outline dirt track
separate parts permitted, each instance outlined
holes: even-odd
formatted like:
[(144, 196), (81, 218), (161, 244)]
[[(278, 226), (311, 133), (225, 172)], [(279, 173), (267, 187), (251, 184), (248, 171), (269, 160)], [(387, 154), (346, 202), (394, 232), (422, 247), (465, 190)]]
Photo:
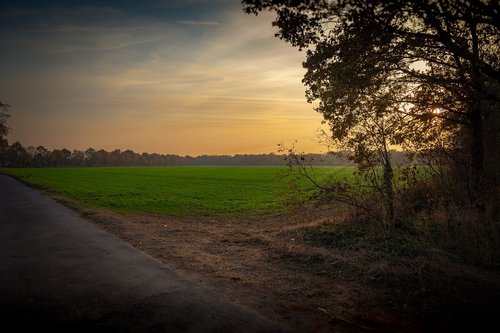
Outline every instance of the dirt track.
[[(447, 261), (441, 261), (434, 258), (373, 258), (362, 250), (352, 249), (341, 250), (316, 247), (306, 243), (299, 235), (304, 227), (335, 221), (335, 215), (329, 212), (308, 211), (287, 216), (262, 216), (243, 218), (182, 218), (146, 215), (129, 217), (79, 207), (81, 213), (109, 232), (117, 235), (135, 247), (153, 256), (187, 279), (204, 285), (224, 295), (233, 302), (251, 308), (271, 320), (280, 322), (298, 332), (465, 332), (476, 331), (496, 321), (500, 305), (500, 278), (498, 274), (476, 270)], [(396, 277), (394, 281), (371, 280), (372, 276), (381, 273)], [(400, 278), (410, 281), (399, 285)]]

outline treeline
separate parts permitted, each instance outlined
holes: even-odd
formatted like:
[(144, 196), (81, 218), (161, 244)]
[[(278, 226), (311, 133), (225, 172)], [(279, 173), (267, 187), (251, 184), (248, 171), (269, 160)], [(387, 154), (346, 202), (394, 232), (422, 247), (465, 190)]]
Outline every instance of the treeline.
[[(50, 150), (42, 146), (35, 147), (31, 146), (25, 147), (19, 142), (15, 142), (0, 152), (0, 166), (7, 167), (89, 167), (112, 166), (174, 166), (207, 165), (248, 166), (283, 166), (287, 164), (287, 155), (276, 154), (272, 153), (266, 154), (209, 155), (194, 156), (182, 156), (171, 154), (145, 153), (137, 153), (131, 150), (119, 150), (107, 151), (103, 149), (98, 150), (90, 148), (84, 151), (80, 150), (58, 149)], [(355, 165), (349, 161), (333, 154), (303, 154), (304, 160), (313, 165)], [(394, 160), (405, 160), (401, 152), (394, 152)]]

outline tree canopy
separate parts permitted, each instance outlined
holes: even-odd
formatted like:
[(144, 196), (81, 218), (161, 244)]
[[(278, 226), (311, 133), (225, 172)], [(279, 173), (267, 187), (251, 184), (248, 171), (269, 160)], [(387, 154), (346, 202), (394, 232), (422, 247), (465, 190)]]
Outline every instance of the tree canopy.
[(8, 112), (8, 110), (10, 106), (7, 104), (5, 104), (0, 101), (0, 140), (2, 140), (4, 136), (6, 136), (9, 132), (10, 130), (8, 126), (7, 128), (7, 121), (10, 117), (10, 115)]
[(319, 101), (317, 109), (331, 127), (333, 139), (341, 143), (352, 138), (353, 133), (359, 134), (359, 125), (367, 122), (367, 114), (371, 112), (375, 117), (394, 120), (389, 144), (409, 145), (414, 149), (428, 149), (437, 140), (446, 140), (451, 147), (467, 150), (475, 185), (479, 186), (483, 177), (485, 165), (497, 165), (495, 144), (499, 121), (500, 83), (500, 3), (494, 0), (426, 0), (422, 1), (382, 0), (367, 1), (361, 0), (243, 0), (245, 12), (256, 14), (267, 10), (277, 13), (273, 25), (278, 28), (277, 36), (306, 52), (304, 83), (307, 87), (306, 94), (308, 101)]
[(10, 129), (7, 125), (7, 121), (10, 117), (10, 114), (8, 112), (9, 105), (5, 104), (0, 101), (0, 166), (2, 166), (3, 162), (8, 146), (8, 140), (4, 137), (9, 133)]

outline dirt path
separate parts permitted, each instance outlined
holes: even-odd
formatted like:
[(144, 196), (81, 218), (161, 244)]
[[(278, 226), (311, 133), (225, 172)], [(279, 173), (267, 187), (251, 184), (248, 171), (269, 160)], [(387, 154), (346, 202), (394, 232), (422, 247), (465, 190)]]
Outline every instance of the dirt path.
[[(358, 315), (365, 312), (357, 302), (361, 297), (366, 300), (376, 295), (362, 295), (366, 289), (359, 283), (338, 276), (333, 278), (331, 270), (342, 266), (346, 259), (339, 255), (316, 249), (307, 248), (293, 238), (293, 224), (288, 221), (267, 218), (246, 220), (216, 219), (185, 219), (144, 216), (140, 218), (126, 219), (111, 215), (101, 216), (97, 223), (109, 231), (118, 235), (138, 248), (154, 256), (186, 278), (205, 285), (222, 293), (233, 302), (250, 307), (270, 319), (283, 322), (301, 332), (348, 332), (385, 331), (383, 320), (376, 323), (371, 320), (378, 309), (370, 309), (370, 318)], [(390, 318), (392, 328), (406, 326), (402, 319)], [(378, 316), (384, 316), (382, 311)]]
[(0, 317), (3, 327), (10, 327), (15, 330), (44, 328), (53, 331), (149, 332), (154, 331), (183, 332), (281, 332), (284, 328), (248, 309), (231, 303), (222, 296), (199, 285), (185, 280), (159, 262), (83, 219), (75, 213), (50, 199), (8, 177), (0, 175)]
[[(270, 319), (287, 325), (295, 332), (464, 332), (479, 329), (495, 319), (499, 311), (500, 281), (499, 276), (493, 273), (470, 271), (461, 266), (429, 262), (417, 268), (406, 262), (397, 263), (387, 262), (382, 258), (366, 265), (377, 266), (392, 273), (402, 268), (419, 274), (410, 279), (417, 284), (383, 284), (362, 277), (353, 263), (363, 262), (363, 253), (356, 251), (343, 251), (314, 247), (301, 240), (298, 231), (305, 227), (322, 223), (325, 218), (312, 212), (303, 215), (243, 218), (183, 218), (147, 216), (124, 217), (96, 210), (82, 210), (83, 214), (105, 229), (117, 235), (134, 246), (155, 257), (187, 279), (204, 285), (223, 294), (233, 302), (249, 307)], [(433, 265), (444, 266), (434, 269)]]

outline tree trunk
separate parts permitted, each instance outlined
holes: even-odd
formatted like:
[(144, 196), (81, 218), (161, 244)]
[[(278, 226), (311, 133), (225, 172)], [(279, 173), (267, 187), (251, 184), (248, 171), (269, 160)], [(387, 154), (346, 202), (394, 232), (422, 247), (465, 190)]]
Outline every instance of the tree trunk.
[(471, 200), (475, 202), (478, 194), (482, 187), (484, 172), (484, 140), (483, 125), (481, 105), (478, 100), (472, 107), (472, 111), (470, 115), (471, 129), (471, 141), (470, 145), (471, 149), (471, 186), (475, 197)]
[(393, 179), (394, 177), (390, 153), (388, 150), (387, 143), (385, 139), (385, 133), (384, 135), (383, 143), (382, 160), (383, 171), (382, 178), (382, 193), (384, 197), (385, 204), (386, 218), (391, 228), (395, 228), (395, 217), (394, 196)]
[(472, 191), (471, 204), (476, 205), (481, 202), (478, 197), (481, 191), (484, 173), (484, 150), (483, 109), (484, 105), (483, 100), (484, 85), (479, 64), (479, 47), (477, 29), (477, 23), (471, 17), (470, 26), (470, 31), (472, 39), (473, 60), (472, 63), (471, 80), (474, 91), (472, 95), (471, 107), (469, 116), (469, 120), (471, 124), (471, 136), (470, 140), (471, 168), (472, 166), (470, 184)]
[(393, 172), (390, 160), (386, 162), (388, 163), (384, 163), (383, 174), (383, 193), (384, 193), (387, 219), (391, 226), (391, 227), (395, 227), (395, 217), (394, 200), (393, 177)]

